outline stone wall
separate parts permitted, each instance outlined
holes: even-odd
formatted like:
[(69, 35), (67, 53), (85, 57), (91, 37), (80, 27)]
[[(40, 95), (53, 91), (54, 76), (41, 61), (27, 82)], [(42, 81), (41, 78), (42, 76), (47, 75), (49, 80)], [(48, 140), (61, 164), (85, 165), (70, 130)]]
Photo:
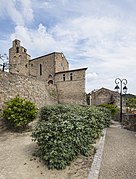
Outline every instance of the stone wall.
[(59, 103), (68, 103), (73, 104), (71, 103), (80, 104), (86, 104), (85, 86), (85, 75), (86, 67), (85, 69), (71, 70), (63, 72), (56, 73), (55, 80), (57, 87), (58, 93)]
[[(34, 59), (30, 61), (30, 75), (37, 77), (39, 78), (37, 79), (40, 79), (46, 82), (48, 81), (48, 79), (49, 75), (53, 75), (54, 77), (54, 68), (55, 64), (54, 60), (55, 56), (54, 58), (55, 54), (53, 53), (51, 54), (42, 56)], [(41, 71), (40, 68), (40, 64), (41, 66)]]
[(62, 71), (66, 71), (69, 70), (69, 64), (63, 53), (59, 53), (55, 52), (55, 73)]
[(37, 107), (39, 108), (45, 105), (53, 104), (58, 103), (57, 99), (57, 95), (56, 86), (54, 85), (49, 85), (49, 86), (43, 81), (41, 81), (37, 79), (34, 77), (27, 77), (22, 75), (7, 73), (9, 72), (4, 72), (0, 70), (0, 107), (1, 109), (4, 103), (4, 102), (9, 100), (17, 95), (18, 95), (21, 97), (28, 99), (36, 104)]
[(25, 47), (20, 46), (20, 42), (19, 40), (15, 40), (13, 41), (13, 45), (9, 50), (9, 70), (11, 73), (22, 74), (26, 76), (29, 76), (29, 71), (30, 71), (29, 67), (30, 69), (29, 63), (30, 57), (31, 59), (30, 55), (27, 54), (27, 49), (23, 48)]
[(40, 107), (46, 104), (55, 103), (55, 102), (64, 103), (86, 104), (85, 87), (85, 72), (88, 68), (77, 69), (73, 70), (69, 70), (69, 64), (63, 53), (55, 52), (32, 59), (31, 60), (31, 56), (27, 54), (27, 49), (21, 46), (19, 40), (15, 39), (12, 46), (9, 51), (10, 74), (6, 73), (1, 74), (1, 80), (0, 89), (1, 97), (0, 95), (1, 105), (3, 102), (12, 98), (19, 94), (20, 95), (33, 101)]
[(136, 131), (136, 114), (124, 114), (123, 117), (122, 124), (128, 129), (134, 131)]
[(93, 105), (100, 105), (105, 103), (109, 104), (113, 104), (119, 107), (120, 106), (119, 99), (120, 101), (120, 97), (119, 93), (115, 92), (105, 88), (101, 88), (101, 89), (94, 91), (92, 91), (91, 95), (91, 99), (89, 100), (91, 100), (90, 104)]

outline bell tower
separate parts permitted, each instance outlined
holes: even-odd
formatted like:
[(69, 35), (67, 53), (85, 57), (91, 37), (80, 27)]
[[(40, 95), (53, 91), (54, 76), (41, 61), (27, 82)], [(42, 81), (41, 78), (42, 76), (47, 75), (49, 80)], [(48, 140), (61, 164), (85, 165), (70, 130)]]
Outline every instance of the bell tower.
[(20, 46), (20, 40), (16, 39), (13, 42), (13, 44), (11, 48), (9, 50), (9, 72), (12, 73), (21, 74), (27, 76), (29, 75), (30, 69), (29, 65), (30, 55), (27, 54), (27, 49), (23, 48), (25, 47)]

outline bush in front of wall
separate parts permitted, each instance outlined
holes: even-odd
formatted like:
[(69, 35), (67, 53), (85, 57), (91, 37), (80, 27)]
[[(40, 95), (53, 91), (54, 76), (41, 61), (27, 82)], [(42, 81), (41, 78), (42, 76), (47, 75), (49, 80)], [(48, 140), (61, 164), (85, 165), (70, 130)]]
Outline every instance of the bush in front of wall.
[(89, 150), (91, 146), (95, 141), (101, 134), (102, 130), (109, 125), (110, 118), (111, 116), (109, 110), (103, 108), (93, 107), (74, 105), (54, 105), (52, 106), (47, 106), (42, 108), (40, 116), (41, 116), (41, 120), (37, 127), (34, 130), (32, 134), (32, 139), (37, 142), (38, 146), (38, 154), (45, 162), (50, 169), (64, 169), (74, 159), (79, 155), (88, 155)]
[(24, 129), (27, 125), (28, 123), (32, 121), (36, 118), (37, 110), (35, 104), (34, 104), (28, 100), (21, 98), (18, 96), (17, 96), (4, 104), (6, 105), (3, 111), (3, 116), (4, 118), (13, 129)]
[(119, 108), (116, 106), (112, 104), (108, 104), (104, 103), (106, 104), (102, 104), (99, 106), (109, 109), (111, 112), (112, 116), (114, 116), (119, 112)]

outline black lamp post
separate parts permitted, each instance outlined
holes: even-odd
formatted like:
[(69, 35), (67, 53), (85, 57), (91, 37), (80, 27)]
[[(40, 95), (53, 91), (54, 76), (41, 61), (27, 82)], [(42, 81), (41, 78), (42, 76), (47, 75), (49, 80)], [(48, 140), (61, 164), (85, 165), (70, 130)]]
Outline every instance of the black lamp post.
[[(124, 93), (125, 95), (127, 93), (127, 89), (126, 84), (127, 84), (127, 80), (125, 79), (116, 78), (115, 81), (115, 85), (116, 83), (115, 89), (119, 92), (120, 89), (120, 122), (122, 122), (122, 89)], [(122, 85), (123, 83), (124, 87)], [(120, 83), (120, 87), (119, 85)], [(122, 87), (123, 87), (124, 88), (122, 88)]]

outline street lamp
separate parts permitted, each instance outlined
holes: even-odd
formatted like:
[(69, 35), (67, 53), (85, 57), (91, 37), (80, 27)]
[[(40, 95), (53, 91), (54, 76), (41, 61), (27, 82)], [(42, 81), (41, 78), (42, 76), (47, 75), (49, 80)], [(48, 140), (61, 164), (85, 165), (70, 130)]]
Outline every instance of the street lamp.
[[(115, 85), (115, 90), (117, 90), (119, 92), (120, 89), (120, 122), (122, 122), (122, 91), (123, 89), (123, 93), (127, 94), (125, 93), (127, 93), (127, 89), (126, 84), (127, 84), (127, 80), (125, 79), (116, 78), (115, 81), (116, 87)], [(122, 85), (123, 83), (124, 87)]]

